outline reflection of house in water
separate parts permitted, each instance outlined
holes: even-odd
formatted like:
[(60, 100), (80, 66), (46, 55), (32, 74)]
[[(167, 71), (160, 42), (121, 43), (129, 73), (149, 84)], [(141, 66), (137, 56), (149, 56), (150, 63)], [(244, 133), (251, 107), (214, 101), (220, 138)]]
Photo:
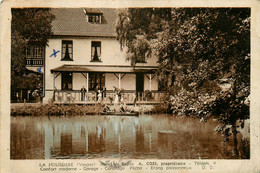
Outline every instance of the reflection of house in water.
[[(174, 123), (168, 123), (172, 117), (165, 117), (149, 116), (147, 119), (146, 116), (134, 117), (126, 117), (80, 116), (71, 118), (63, 117), (64, 118), (55, 117), (51, 117), (49, 121), (48, 117), (34, 119), (23, 117), (14, 117), (11, 126), (11, 159), (24, 159), (81, 158), (98, 158), (102, 157), (115, 158), (147, 158), (178, 159), (196, 159), (200, 158), (204, 159), (225, 158), (234, 158), (232, 154), (234, 146), (230, 144), (223, 148), (222, 143), (222, 139), (220, 135), (212, 135), (209, 130), (216, 126), (213, 121), (204, 124), (200, 123), (194, 123), (195, 120), (178, 119), (174, 118)], [(241, 150), (242, 144), (238, 145)]]
[(99, 130), (95, 128), (88, 128), (87, 126), (80, 123), (75, 123), (73, 126), (69, 125), (62, 125), (58, 124), (52, 125), (44, 125), (45, 131), (45, 158), (57, 157), (62, 156), (72, 156), (80, 155), (84, 156), (88, 153), (100, 153), (104, 151), (105, 146), (105, 142), (104, 138), (105, 134), (105, 130), (103, 128)]
[[(101, 119), (104, 121), (98, 121), (94, 122), (90, 120), (83, 122), (79, 121), (72, 124), (69, 122), (63, 123), (44, 124), (45, 134), (45, 158), (54, 158), (68, 156), (74, 157), (79, 156), (83, 156), (87, 157), (90, 155), (96, 155), (100, 154), (104, 156), (107, 155), (115, 155), (115, 156), (119, 154), (123, 157), (125, 155), (139, 156), (145, 153), (152, 152), (152, 140), (153, 142), (153, 147), (156, 151), (157, 136), (152, 138), (151, 126), (145, 128), (144, 126), (138, 125), (137, 118), (133, 117), (114, 117), (110, 118)], [(146, 133), (148, 129), (149, 133)]]
[(61, 153), (59, 154), (67, 156), (72, 154), (72, 134), (66, 133), (61, 133), (61, 145), (60, 143), (61, 147)]
[(44, 150), (45, 156), (44, 158), (47, 159), (52, 158), (52, 154), (51, 151), (53, 146), (54, 148), (54, 133), (55, 131), (54, 126), (53, 126), (50, 124), (45, 123), (43, 124), (44, 130), (44, 134), (45, 134), (44, 139), (44, 143), (45, 147), (44, 145), (45, 152)]
[(85, 155), (87, 153), (86, 146), (86, 140), (87, 134), (83, 126), (80, 126), (76, 128), (78, 129), (74, 131), (76, 132), (72, 132), (73, 136), (72, 137), (72, 153), (74, 154), (81, 155)]
[(140, 128), (136, 130), (135, 146), (136, 152), (143, 152), (144, 150), (144, 134), (142, 128)]
[[(105, 136), (103, 128), (99, 130), (97, 125), (96, 132), (97, 133), (90, 133), (88, 136), (88, 153), (90, 154), (97, 153), (95, 154), (102, 153), (105, 149), (105, 145), (104, 134)], [(100, 126), (99, 128), (101, 128)]]
[(159, 153), (169, 154), (174, 152), (176, 147), (176, 136), (172, 136), (168, 134), (160, 134), (156, 133), (162, 128), (160, 125), (153, 125), (153, 119), (150, 119), (144, 123), (140, 118), (132, 117), (100, 117), (93, 119), (89, 116), (86, 121), (85, 118), (72, 123), (69, 121), (65, 120), (65, 122), (52, 122), (54, 123), (44, 125), (45, 133), (45, 158), (57, 158), (66, 156), (70, 156), (71, 158), (79, 156), (86, 157), (112, 156), (117, 157), (131, 156), (134, 158), (135, 156), (140, 157), (144, 155), (155, 155)]

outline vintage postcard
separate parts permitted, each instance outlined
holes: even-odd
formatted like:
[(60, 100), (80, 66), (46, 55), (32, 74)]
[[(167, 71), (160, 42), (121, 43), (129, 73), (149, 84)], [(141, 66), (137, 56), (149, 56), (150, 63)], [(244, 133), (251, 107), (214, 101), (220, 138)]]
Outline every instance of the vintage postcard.
[(135, 1), (104, 0), (98, 1), (72, 1), (66, 0), (30, 1), (3, 0), (1, 4), (1, 155), (1, 172), (166, 172), (260, 172), (259, 114), (260, 34), (260, 1), (254, 0), (242, 1), (238, 0), (213, 2), (205, 1)]

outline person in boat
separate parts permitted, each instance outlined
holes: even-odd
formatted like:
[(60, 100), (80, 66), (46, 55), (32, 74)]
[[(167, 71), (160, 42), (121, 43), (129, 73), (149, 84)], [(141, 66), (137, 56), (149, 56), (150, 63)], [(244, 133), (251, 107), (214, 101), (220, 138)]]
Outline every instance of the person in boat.
[(111, 110), (109, 106), (107, 105), (105, 105), (103, 111), (104, 112), (111, 112)]
[[(123, 99), (121, 100), (121, 103), (120, 103), (120, 112), (130, 112), (130, 111), (127, 106), (126, 103), (123, 101)], [(123, 98), (123, 97), (122, 97)]]
[(120, 112), (123, 113), (127, 111), (127, 108), (125, 104), (121, 103), (120, 106)]

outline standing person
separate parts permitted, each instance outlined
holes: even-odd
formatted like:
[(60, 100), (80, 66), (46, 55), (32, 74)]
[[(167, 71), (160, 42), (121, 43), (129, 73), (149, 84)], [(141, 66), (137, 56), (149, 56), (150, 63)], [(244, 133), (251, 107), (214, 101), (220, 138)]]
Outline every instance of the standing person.
[(121, 101), (124, 105), (124, 93), (122, 93), (120, 97), (120, 103)]
[(134, 108), (136, 106), (137, 98), (137, 92), (135, 92), (134, 95), (134, 104), (133, 102)]
[(81, 101), (85, 101), (86, 92), (86, 88), (83, 86), (81, 89)]
[(121, 101), (122, 94), (120, 88), (118, 91), (118, 96), (119, 104)]
[(114, 101), (114, 105), (118, 104), (119, 102), (118, 92), (115, 90), (115, 96)]
[(98, 90), (98, 103), (101, 103), (102, 101), (102, 94), (101, 90)]
[(99, 88), (96, 84), (95, 89), (96, 97), (96, 101), (98, 101), (98, 97), (99, 91), (98, 93), (99, 89)]
[(102, 97), (105, 98), (106, 96), (106, 88), (107, 87), (103, 86)]

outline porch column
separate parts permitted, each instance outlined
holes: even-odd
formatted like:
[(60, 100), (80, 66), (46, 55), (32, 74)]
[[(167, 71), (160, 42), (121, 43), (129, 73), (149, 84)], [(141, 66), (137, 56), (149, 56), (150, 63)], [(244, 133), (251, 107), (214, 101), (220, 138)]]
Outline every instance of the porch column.
[(53, 72), (53, 90), (55, 90), (55, 72)]
[(153, 75), (149, 74), (149, 82), (150, 92), (152, 89), (152, 76)]
[(87, 73), (87, 87), (86, 85), (87, 89), (87, 92), (89, 92), (89, 73)]
[(119, 72), (119, 78), (118, 76), (119, 80), (119, 89), (121, 89), (121, 74)]

